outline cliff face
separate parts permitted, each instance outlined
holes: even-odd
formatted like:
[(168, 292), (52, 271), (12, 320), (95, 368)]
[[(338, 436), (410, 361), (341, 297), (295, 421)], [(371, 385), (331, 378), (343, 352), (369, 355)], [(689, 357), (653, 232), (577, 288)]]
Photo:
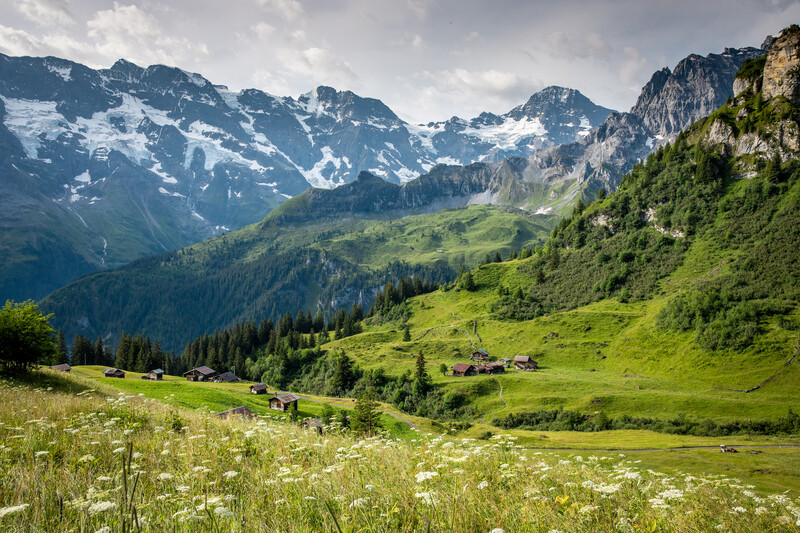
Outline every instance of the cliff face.
[(800, 101), (800, 27), (793, 25), (782, 32), (773, 44), (764, 66), (763, 81), (763, 93), (764, 99), (770, 99), (779, 96), (783, 96), (790, 102), (797, 105)]

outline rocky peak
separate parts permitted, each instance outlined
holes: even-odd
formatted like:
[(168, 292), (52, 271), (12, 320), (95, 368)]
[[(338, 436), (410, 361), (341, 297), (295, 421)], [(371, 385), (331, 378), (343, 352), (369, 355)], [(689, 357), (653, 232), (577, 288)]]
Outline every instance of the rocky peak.
[(768, 100), (778, 96), (782, 96), (795, 105), (800, 104), (800, 27), (793, 25), (783, 31), (779, 37), (773, 42), (767, 57), (764, 67), (762, 91), (764, 99)]

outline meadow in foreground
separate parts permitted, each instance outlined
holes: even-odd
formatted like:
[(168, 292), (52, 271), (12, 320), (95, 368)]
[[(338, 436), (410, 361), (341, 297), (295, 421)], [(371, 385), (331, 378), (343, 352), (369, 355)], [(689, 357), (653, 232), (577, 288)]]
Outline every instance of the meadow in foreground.
[(77, 377), (48, 377), (52, 386), (36, 387), (9, 380), (0, 381), (0, 518), (0, 529), (7, 531), (338, 531), (570, 531), (800, 531), (800, 499), (783, 494), (762, 494), (734, 479), (718, 476), (669, 475), (640, 468), (623, 454), (577, 456), (567, 459), (554, 454), (519, 450), (512, 437), (500, 435), (486, 441), (421, 436), (410, 443), (377, 436), (361, 439), (328, 427), (323, 435), (276, 419), (219, 420), (202, 411), (179, 410), (151, 399), (89, 387), (97, 384)]

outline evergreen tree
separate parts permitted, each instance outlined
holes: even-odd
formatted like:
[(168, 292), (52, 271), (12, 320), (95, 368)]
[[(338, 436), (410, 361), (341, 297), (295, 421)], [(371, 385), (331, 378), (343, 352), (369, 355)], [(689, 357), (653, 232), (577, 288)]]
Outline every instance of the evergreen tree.
[(59, 329), (57, 339), (56, 364), (60, 364), (69, 363), (70, 360), (68, 347), (66, 343), (63, 331)]
[(93, 364), (105, 365), (105, 357), (102, 340), (99, 335), (93, 346)]
[(351, 359), (343, 353), (338, 356), (336, 363), (336, 367), (330, 383), (335, 395), (344, 395), (351, 387), (354, 380), (354, 374)]
[(403, 338), (403, 342), (407, 342), (411, 341), (411, 338), (409, 326), (406, 325), (404, 329)]
[(431, 383), (431, 379), (425, 367), (426, 361), (422, 352), (420, 350), (415, 362), (415, 370), (413, 388), (414, 396), (420, 397), (425, 396), (430, 389)]
[(375, 395), (374, 390), (370, 389), (357, 399), (351, 421), (351, 428), (357, 435), (372, 436), (381, 428), (380, 420), (381, 412), (376, 408), (378, 407), (375, 401)]
[(322, 332), (325, 328), (325, 321), (324, 316), (321, 310), (318, 310), (313, 320), (312, 326), (315, 331)]
[(500, 254), (499, 251), (496, 251), (493, 262), (497, 263), (502, 262), (502, 259)]
[(93, 344), (85, 337), (76, 333), (72, 349), (72, 365), (91, 365), (95, 364), (94, 354), (95, 355)]

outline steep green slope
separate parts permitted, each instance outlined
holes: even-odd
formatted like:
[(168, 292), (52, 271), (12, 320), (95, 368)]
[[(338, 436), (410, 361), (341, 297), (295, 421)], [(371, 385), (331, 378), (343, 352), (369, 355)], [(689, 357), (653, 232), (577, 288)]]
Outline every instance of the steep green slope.
[[(702, 434), (727, 434), (741, 427), (757, 432), (760, 424), (736, 425), (745, 420), (783, 421), (785, 428), (797, 426), (795, 415), (786, 415), (800, 404), (800, 258), (800, 99), (779, 94), (767, 99), (756, 79), (719, 111), (681, 135), (674, 145), (663, 147), (632, 170), (615, 193), (588, 206), (578, 205), (571, 218), (561, 220), (548, 242), (527, 259), (484, 265), (470, 273), (475, 290), (461, 290), (462, 282), (405, 303), (411, 313), (408, 322), (368, 326), (362, 334), (336, 341), (329, 346), (343, 350), (365, 369), (383, 368), (393, 376), (413, 371), (418, 352), (423, 353), (434, 381), (475, 408), (473, 434), (486, 430), (482, 424), (512, 414), (561, 409), (575, 411), (583, 427), (643, 427), (645, 423), (627, 417), (646, 417), (662, 421), (659, 427)], [(442, 376), (438, 367), (463, 362), (478, 348), (484, 348), (496, 359), (527, 354), (540, 363), (539, 372), (507, 371), (501, 374), (466, 377)], [(754, 66), (767, 79), (771, 57)], [(573, 427), (565, 417), (550, 429)], [(402, 341), (404, 325), (410, 326), (411, 341)], [(793, 78), (778, 87), (799, 86)], [(800, 41), (800, 28), (787, 33)], [(787, 69), (789, 77), (797, 75), (798, 69)]]
[(55, 314), (56, 327), (63, 328), (68, 339), (77, 332), (94, 339), (98, 335), (115, 339), (123, 330), (140, 332), (160, 341), (165, 348), (179, 349), (195, 336), (245, 320), (276, 319), (286, 312), (296, 313), (300, 309), (320, 309), (329, 314), (358, 302), (369, 308), (379, 287), (398, 276), (416, 275), (439, 283), (454, 279), (462, 265), (475, 266), (490, 252), (508, 253), (542, 242), (552, 227), (552, 216), (528, 216), (519, 211), (480, 205), (391, 220), (345, 219), (321, 219), (293, 225), (272, 218), (176, 252), (139, 260), (121, 268), (84, 277), (42, 300), (41, 307)]

